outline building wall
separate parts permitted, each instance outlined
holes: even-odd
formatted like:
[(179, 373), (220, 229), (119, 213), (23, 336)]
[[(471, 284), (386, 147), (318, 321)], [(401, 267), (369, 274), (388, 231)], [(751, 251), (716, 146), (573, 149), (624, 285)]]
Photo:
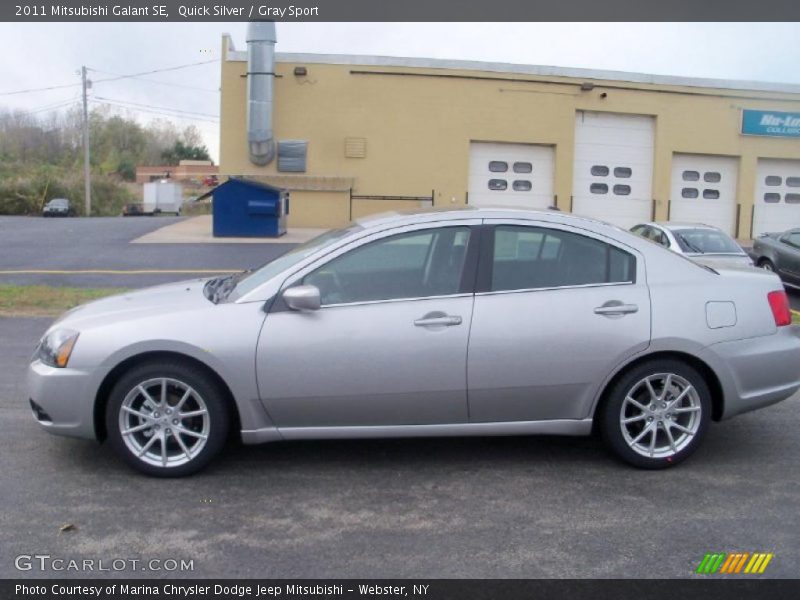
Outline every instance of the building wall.
[[(343, 223), (348, 196), (341, 182), (350, 180), (353, 195), (430, 196), (433, 189), (436, 206), (465, 204), (467, 195), (470, 141), (518, 142), (550, 145), (555, 148), (555, 202), (563, 211), (571, 208), (575, 114), (582, 110), (655, 116), (655, 158), (652, 190), (657, 219), (667, 219), (673, 153), (704, 153), (738, 157), (740, 163), (737, 202), (741, 204), (740, 237), (748, 237), (755, 186), (755, 170), (758, 157), (800, 159), (800, 140), (741, 136), (740, 132), (741, 108), (800, 112), (800, 93), (758, 91), (597, 80), (594, 88), (583, 92), (579, 85), (587, 79), (471, 70), (314, 63), (308, 60), (276, 64), (274, 138), (308, 140), (308, 173), (282, 176), (294, 190), (289, 226), (333, 226)], [(224, 175), (241, 175), (269, 179), (278, 175), (275, 161), (263, 168), (251, 164), (246, 153), (246, 64), (241, 53), (231, 52), (229, 38), (223, 38), (220, 172)], [(366, 138), (366, 158), (345, 158), (345, 137)], [(417, 204), (358, 201), (357, 215)], [(294, 66), (305, 66), (308, 74), (300, 78), (293, 75)], [(323, 180), (337, 181), (328, 191)], [(309, 177), (318, 178), (312, 186)]]

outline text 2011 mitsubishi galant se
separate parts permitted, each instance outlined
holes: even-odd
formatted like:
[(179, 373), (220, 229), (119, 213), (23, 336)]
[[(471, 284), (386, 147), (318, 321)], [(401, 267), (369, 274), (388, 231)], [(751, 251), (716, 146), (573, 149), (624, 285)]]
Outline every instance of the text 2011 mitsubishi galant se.
[(710, 423), (781, 401), (800, 389), (800, 341), (781, 282), (775, 274), (749, 267), (707, 268), (611, 225), (552, 211), (462, 209), (378, 216), (320, 236), (256, 270), (229, 277), (170, 284), (99, 300), (69, 311), (50, 327), (36, 350), (28, 371), (29, 399), (35, 417), (47, 432), (107, 441), (135, 468), (152, 475), (187, 475), (207, 465), (233, 430), (248, 444), (297, 439), (534, 434), (584, 435), (596, 431), (618, 457), (638, 467), (661, 468), (683, 461), (699, 446)]

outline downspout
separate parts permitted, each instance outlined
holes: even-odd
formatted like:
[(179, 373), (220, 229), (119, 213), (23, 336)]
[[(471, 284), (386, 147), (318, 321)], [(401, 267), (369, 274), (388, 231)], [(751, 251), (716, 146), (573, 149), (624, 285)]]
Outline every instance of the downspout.
[(269, 164), (275, 158), (275, 146), (273, 130), (273, 85), (275, 62), (274, 46), (276, 42), (275, 22), (249, 22), (246, 41), (248, 49), (247, 72), (247, 137), (249, 158), (253, 164), (261, 166)]

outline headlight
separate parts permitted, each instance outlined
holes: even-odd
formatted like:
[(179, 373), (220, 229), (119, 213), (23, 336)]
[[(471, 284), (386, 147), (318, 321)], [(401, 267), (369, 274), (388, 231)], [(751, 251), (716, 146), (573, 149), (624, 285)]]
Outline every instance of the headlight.
[(47, 334), (41, 341), (37, 353), (37, 357), (44, 363), (50, 366), (62, 368), (66, 367), (79, 334), (78, 332), (67, 329), (57, 329)]

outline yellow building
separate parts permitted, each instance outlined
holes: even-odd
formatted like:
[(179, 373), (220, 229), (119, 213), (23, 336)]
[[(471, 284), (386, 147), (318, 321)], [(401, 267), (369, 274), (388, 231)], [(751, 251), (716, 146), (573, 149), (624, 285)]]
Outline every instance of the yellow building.
[(363, 56), (277, 54), (274, 64), (272, 122), (277, 157), (261, 167), (248, 155), (248, 52), (235, 50), (230, 37), (224, 36), (222, 48), (220, 173), (224, 176), (246, 176), (291, 189), (290, 227), (333, 227), (369, 213), (414, 206), (511, 205), (544, 208), (551, 206), (629, 227), (638, 222), (660, 220), (703, 222), (715, 225), (744, 240), (764, 231), (800, 227), (800, 86), (686, 78), (521, 65)]

